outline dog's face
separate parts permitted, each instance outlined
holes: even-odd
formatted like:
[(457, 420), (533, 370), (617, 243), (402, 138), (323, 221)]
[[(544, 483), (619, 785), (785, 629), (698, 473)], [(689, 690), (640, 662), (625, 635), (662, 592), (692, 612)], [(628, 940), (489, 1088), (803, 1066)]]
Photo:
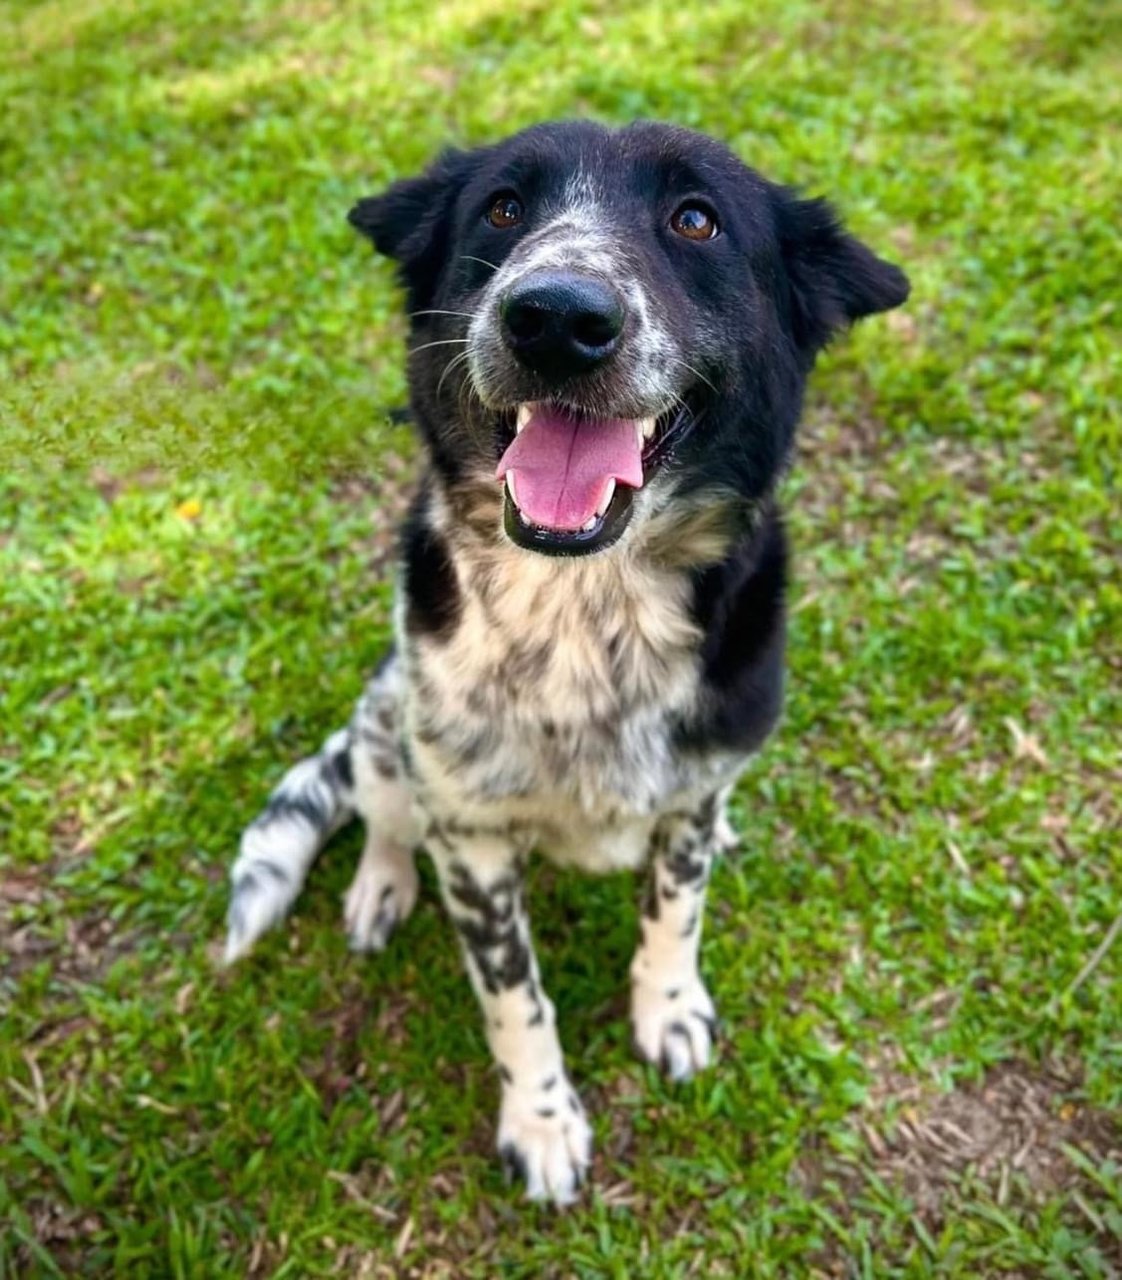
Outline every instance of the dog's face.
[(445, 154), (428, 172), (356, 205), (350, 220), (398, 263), (410, 298), (412, 403), (439, 470), (450, 483), (485, 474), (504, 486), (504, 528), (514, 542), (540, 552), (575, 555), (604, 549), (678, 495), (720, 493), (755, 499), (768, 492), (789, 451), (807, 373), (831, 334), (855, 319), (902, 303), (909, 287), (903, 274), (842, 231), (829, 206), (770, 183), (709, 137), (648, 122), (615, 131), (583, 122), (536, 126), (492, 148)]

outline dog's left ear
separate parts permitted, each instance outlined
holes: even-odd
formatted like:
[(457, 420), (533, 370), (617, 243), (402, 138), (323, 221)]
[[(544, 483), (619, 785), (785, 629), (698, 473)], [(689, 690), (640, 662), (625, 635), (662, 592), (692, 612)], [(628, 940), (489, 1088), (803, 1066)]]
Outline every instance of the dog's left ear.
[(844, 230), (832, 206), (823, 199), (801, 199), (785, 190), (778, 197), (776, 217), (779, 240), (790, 289), (791, 317), (796, 343), (811, 356), (823, 347), (836, 332), (862, 317), (902, 305), (909, 293), (909, 280), (899, 268), (879, 258), (866, 246)]
[(409, 288), (415, 304), (426, 305), (435, 289), (444, 260), (448, 236), (448, 226), (457, 195), (467, 177), (472, 161), (472, 153), (450, 149), (446, 151), (420, 176), (396, 182), (380, 195), (361, 199), (348, 213), (348, 222), (371, 240), (378, 252), (395, 260), (403, 283)]

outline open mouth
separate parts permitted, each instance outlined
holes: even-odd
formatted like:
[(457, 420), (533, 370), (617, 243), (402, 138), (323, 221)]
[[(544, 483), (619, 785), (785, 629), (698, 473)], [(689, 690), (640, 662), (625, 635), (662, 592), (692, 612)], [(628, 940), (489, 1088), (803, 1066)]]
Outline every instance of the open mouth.
[(554, 555), (581, 555), (608, 548), (622, 535), (631, 518), (634, 493), (648, 481), (692, 424), (692, 414), (682, 406), (658, 416), (640, 419), (597, 417), (543, 401), (523, 403), (505, 425), (508, 442), (497, 467), (496, 478), (504, 482), (504, 526), (509, 537), (520, 546)]

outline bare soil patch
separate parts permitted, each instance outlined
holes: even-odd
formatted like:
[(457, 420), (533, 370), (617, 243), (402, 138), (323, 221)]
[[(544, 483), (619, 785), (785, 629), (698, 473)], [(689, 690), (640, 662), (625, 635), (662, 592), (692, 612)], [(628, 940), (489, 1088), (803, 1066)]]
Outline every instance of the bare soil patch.
[[(843, 1217), (862, 1213), (855, 1202), (879, 1181), (905, 1194), (914, 1206), (915, 1219), (934, 1236), (948, 1219), (978, 1204), (995, 1205), (1015, 1217), (1058, 1196), (1065, 1198), (1073, 1225), (1091, 1233), (1105, 1258), (1122, 1267), (1122, 1241), (1111, 1229), (1104, 1191), (1086, 1169), (1122, 1164), (1122, 1124), (1117, 1116), (1093, 1105), (1083, 1093), (1081, 1073), (1075, 1065), (1056, 1060), (1037, 1065), (1014, 1060), (997, 1064), (981, 1079), (944, 1092), (887, 1060), (878, 1066), (868, 1097), (854, 1123), (864, 1148), (856, 1159), (816, 1146), (797, 1163), (793, 1176), (807, 1194), (838, 1199), (831, 1207)], [(839, 1256), (824, 1260), (828, 1274), (846, 1274)]]

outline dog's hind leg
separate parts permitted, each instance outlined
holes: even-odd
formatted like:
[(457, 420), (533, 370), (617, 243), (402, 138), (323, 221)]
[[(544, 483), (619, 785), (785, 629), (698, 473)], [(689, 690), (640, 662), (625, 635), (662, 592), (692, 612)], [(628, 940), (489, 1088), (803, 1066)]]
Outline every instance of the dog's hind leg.
[(231, 869), (231, 897), (227, 915), (226, 964), (245, 954), (256, 940), (285, 916), (298, 895), (315, 856), (331, 835), (355, 815), (351, 729), (344, 729), (331, 736), (318, 754), (304, 759), (287, 772), (262, 811), (242, 835), (239, 854)]
[(346, 921), (353, 948), (365, 950), (382, 946), (395, 925), (409, 913), (415, 900), (417, 881), (411, 855), (414, 841), (408, 791), (402, 779), (396, 732), (399, 679), (392, 654), (367, 686), (350, 726), (330, 737), (319, 753), (298, 763), (285, 776), (264, 809), (242, 835), (239, 855), (231, 870), (232, 894), (228, 912), (225, 957), (227, 964), (245, 954), (261, 935), (284, 918), (298, 895), (313, 860), (332, 834), (357, 815), (368, 824), (368, 837), (359, 869), (346, 901)]
[(391, 661), (371, 683), (359, 703), (351, 726), (355, 809), (367, 824), (366, 842), (356, 875), (344, 899), (344, 920), (351, 949), (358, 951), (382, 950), (394, 930), (412, 911), (419, 890), (413, 852), (419, 838), (398, 744), (399, 672)]

